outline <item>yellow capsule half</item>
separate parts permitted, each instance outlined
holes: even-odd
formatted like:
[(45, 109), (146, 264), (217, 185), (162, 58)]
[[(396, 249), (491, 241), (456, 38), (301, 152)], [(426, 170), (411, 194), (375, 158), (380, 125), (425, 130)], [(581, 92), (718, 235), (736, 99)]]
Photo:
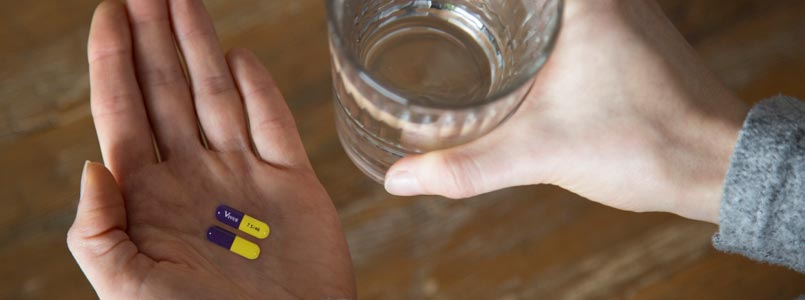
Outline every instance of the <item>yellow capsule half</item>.
[(253, 260), (258, 258), (260, 253), (260, 248), (256, 244), (251, 242), (247, 240), (236, 236), (230, 248), (230, 251), (242, 256), (248, 259)]
[(270, 228), (267, 224), (248, 215), (244, 215), (242, 220), (238, 228), (241, 231), (260, 239), (264, 239), (268, 237), (270, 232)]

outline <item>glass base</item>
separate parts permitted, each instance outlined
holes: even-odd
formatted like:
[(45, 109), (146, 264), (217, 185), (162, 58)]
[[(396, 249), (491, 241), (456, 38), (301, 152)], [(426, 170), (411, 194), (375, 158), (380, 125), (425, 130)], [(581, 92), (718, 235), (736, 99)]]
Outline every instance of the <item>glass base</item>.
[(412, 154), (390, 145), (374, 136), (368, 132), (349, 117), (342, 106), (338, 104), (338, 100), (335, 100), (334, 108), (336, 116), (336, 127), (340, 142), (351, 161), (366, 175), (377, 183), (383, 184), (386, 172), (399, 159), (409, 154)]

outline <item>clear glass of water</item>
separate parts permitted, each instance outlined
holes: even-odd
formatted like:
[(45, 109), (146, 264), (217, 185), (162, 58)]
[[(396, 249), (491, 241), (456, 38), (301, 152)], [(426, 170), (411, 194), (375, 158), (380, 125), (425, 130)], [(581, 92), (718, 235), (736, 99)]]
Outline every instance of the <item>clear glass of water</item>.
[(545, 62), (557, 37), (562, 14), (562, 0), (328, 0), (329, 38), (332, 61), (337, 132), (345, 151), (358, 168), (375, 181), (382, 182), (389, 167), (404, 156), (460, 145), (482, 136), (501, 124), (519, 107), (533, 83), (535, 75)]

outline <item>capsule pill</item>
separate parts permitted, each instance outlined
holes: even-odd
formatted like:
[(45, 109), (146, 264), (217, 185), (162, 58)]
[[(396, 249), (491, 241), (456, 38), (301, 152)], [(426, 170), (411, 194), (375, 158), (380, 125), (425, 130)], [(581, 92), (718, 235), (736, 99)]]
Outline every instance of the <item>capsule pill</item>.
[(207, 232), (207, 239), (212, 242), (237, 254), (245, 258), (252, 260), (257, 259), (260, 253), (260, 249), (259, 246), (252, 242), (239, 237), (233, 233), (226, 230), (218, 226), (211, 226)]
[(216, 219), (221, 222), (255, 237), (261, 239), (267, 238), (270, 232), (270, 228), (266, 223), (243, 213), (226, 205), (220, 205), (216, 210)]

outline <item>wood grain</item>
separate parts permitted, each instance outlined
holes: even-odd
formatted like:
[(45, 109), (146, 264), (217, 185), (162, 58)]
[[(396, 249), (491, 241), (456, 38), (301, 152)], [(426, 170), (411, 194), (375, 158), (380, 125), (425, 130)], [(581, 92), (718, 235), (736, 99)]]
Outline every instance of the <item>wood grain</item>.
[[(211, 0), (207, 3), (224, 46), (252, 48), (274, 74), (297, 119), (304, 143), (318, 174), (337, 206), (346, 230), (357, 273), (361, 299), (793, 299), (805, 292), (805, 276), (783, 268), (765, 265), (715, 251), (709, 243), (715, 226), (657, 213), (640, 214), (624, 212), (597, 205), (558, 188), (543, 186), (509, 189), (459, 202), (433, 197), (400, 198), (391, 196), (358, 172), (343, 153), (334, 130), (324, 4), (321, 0)], [(0, 1), (0, 158), (0, 299), (89, 299), (95, 295), (65, 247), (65, 233), (73, 218), (83, 160), (101, 160), (88, 106), (88, 83), (85, 46), (94, 0), (48, 1)], [(749, 103), (783, 92), (805, 99), (805, 1), (715, 0), (692, 1), (662, 0), (662, 6), (716, 74)]]

